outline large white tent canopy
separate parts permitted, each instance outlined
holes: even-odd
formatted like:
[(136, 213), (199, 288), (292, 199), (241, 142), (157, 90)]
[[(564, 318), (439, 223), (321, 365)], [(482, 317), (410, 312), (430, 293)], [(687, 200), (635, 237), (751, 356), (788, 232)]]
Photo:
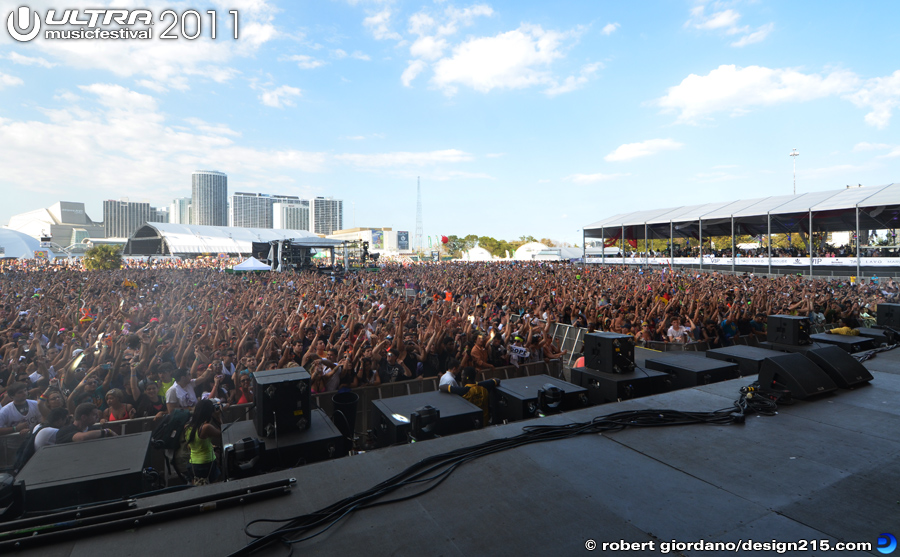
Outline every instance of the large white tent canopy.
[(129, 240), (124, 251), (125, 255), (191, 255), (224, 253), (231, 254), (251, 254), (253, 242), (266, 243), (280, 240), (295, 239), (314, 239), (317, 243), (323, 240), (311, 232), (302, 230), (265, 229), (253, 228), (225, 227), (163, 223), (147, 223), (136, 231)]
[(648, 238), (699, 237), (701, 233), (705, 237), (738, 234), (796, 233), (809, 231), (811, 220), (813, 232), (847, 231), (861, 229), (887, 229), (900, 227), (900, 183), (872, 187), (852, 187), (844, 189), (750, 199), (620, 213), (585, 226), (584, 231), (585, 238), (611, 238), (621, 236), (624, 230), (625, 238), (644, 239), (646, 228)]

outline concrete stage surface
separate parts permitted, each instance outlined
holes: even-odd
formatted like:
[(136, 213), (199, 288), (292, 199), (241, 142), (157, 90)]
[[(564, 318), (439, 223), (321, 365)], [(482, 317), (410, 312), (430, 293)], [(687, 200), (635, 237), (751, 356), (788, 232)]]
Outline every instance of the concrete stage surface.
[[(900, 349), (865, 362), (875, 377), (870, 385), (781, 408), (777, 416), (749, 417), (744, 425), (641, 428), (532, 445), (489, 456), (463, 466), (435, 490), (416, 499), (354, 513), (321, 536), (295, 546), (295, 555), (585, 555), (590, 539), (598, 544), (595, 554), (617, 554), (603, 542), (654, 542), (654, 548), (629, 553), (643, 555), (661, 555), (661, 542), (807, 542), (807, 552), (790, 551), (786, 554), (823, 555), (877, 554), (877, 539), (884, 531), (900, 537)], [(249, 542), (241, 529), (254, 518), (281, 518), (312, 512), (383, 481), (423, 457), (519, 433), (523, 423), (566, 423), (629, 409), (664, 408), (691, 411), (710, 411), (731, 406), (740, 388), (756, 378), (746, 378), (466, 433), (305, 466), (288, 471), (141, 500), (141, 506), (283, 477), (296, 477), (297, 485), (289, 496), (172, 522), (24, 551), (17, 555), (66, 556), (225, 555)], [(813, 551), (812, 540), (834, 547), (838, 542), (871, 543), (870, 551)], [(669, 552), (674, 555), (719, 555), (727, 552), (691, 549)], [(285, 546), (274, 544), (258, 555), (287, 556)], [(745, 555), (777, 555), (776, 551), (750, 550), (730, 552)]]

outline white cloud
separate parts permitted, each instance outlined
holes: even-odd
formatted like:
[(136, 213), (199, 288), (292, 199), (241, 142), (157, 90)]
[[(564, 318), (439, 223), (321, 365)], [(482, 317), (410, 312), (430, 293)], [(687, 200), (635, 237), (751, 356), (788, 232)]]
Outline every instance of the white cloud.
[(666, 112), (678, 113), (678, 121), (682, 123), (695, 123), (717, 112), (729, 112), (733, 114), (742, 114), (752, 107), (773, 105), (786, 102), (802, 102), (849, 92), (857, 86), (858, 78), (850, 71), (835, 71), (827, 75), (805, 74), (793, 69), (772, 69), (758, 66), (740, 67), (733, 65), (723, 65), (703, 77), (692, 73), (678, 85), (668, 89), (667, 94), (655, 102)]
[(371, 31), (375, 39), (380, 40), (400, 40), (403, 38), (396, 32), (391, 30), (389, 26), (390, 24), (391, 12), (390, 8), (386, 7), (381, 11), (370, 16), (364, 19), (363, 25)]
[(15, 76), (10, 75), (0, 72), (0, 90), (6, 87), (16, 86), (19, 85), (23, 85), (24, 83), (22, 79)]
[(307, 55), (292, 55), (283, 59), (290, 61), (297, 62), (297, 66), (301, 69), (313, 69), (325, 65), (324, 61), (319, 60)]
[(553, 61), (563, 56), (562, 47), (567, 34), (554, 31), (545, 31), (540, 26), (524, 24), (517, 29), (492, 37), (472, 38), (455, 47), (451, 57), (441, 59), (435, 64), (432, 83), (449, 95), (454, 95), (457, 85), (464, 85), (481, 92), (488, 92), (494, 89), (515, 89), (538, 85), (553, 85), (553, 77), (548, 68)]
[(197, 168), (214, 168), (224, 171), (244, 184), (262, 184), (285, 180), (293, 184), (298, 172), (320, 172), (326, 168), (327, 154), (288, 149), (276, 150), (258, 149), (239, 143), (238, 134), (223, 124), (191, 120), (184, 127), (171, 120), (158, 108), (156, 99), (118, 85), (94, 84), (78, 88), (83, 96), (80, 109), (51, 107), (43, 111), (46, 116), (43, 120), (0, 119), (0, 190), (9, 191), (13, 187), (44, 191), (50, 196), (65, 196), (74, 191), (90, 191), (98, 198), (118, 198), (122, 193), (122, 184), (128, 184), (129, 195), (163, 205), (184, 190), (186, 177)]
[(601, 63), (593, 63), (583, 67), (579, 76), (569, 76), (561, 83), (553, 85), (543, 92), (550, 96), (553, 96), (573, 91), (581, 87), (589, 81), (591, 77), (602, 65)]
[(354, 51), (351, 55), (352, 58), (359, 60), (366, 61), (370, 61), (371, 57), (368, 55), (360, 51)]
[(342, 59), (348, 57), (348, 56), (359, 60), (368, 61), (372, 59), (369, 56), (362, 52), (357, 50), (350, 54), (345, 51), (341, 49), (337, 49), (332, 52), (332, 56), (338, 59)]
[(342, 59), (348, 56), (347, 52), (341, 49), (337, 49), (333, 51), (332, 50), (332, 54), (335, 58)]
[(437, 38), (430, 36), (424, 36), (417, 39), (410, 47), (410, 52), (411, 56), (422, 59), (432, 61), (441, 57), (448, 45), (447, 41), (441, 38)]
[(454, 149), (426, 152), (396, 152), (372, 154), (341, 154), (333, 157), (337, 160), (347, 162), (357, 167), (374, 168), (421, 166), (451, 163), (466, 162), (474, 160), (474, 156), (469, 153)]
[(882, 143), (878, 143), (860, 142), (855, 145), (851, 151), (855, 152), (890, 149), (891, 145)]
[(291, 98), (301, 96), (301, 90), (291, 86), (283, 85), (273, 89), (267, 89), (262, 86), (256, 87), (262, 92), (259, 96), (260, 101), (265, 105), (275, 108), (283, 108), (287, 106), (295, 106)]
[(623, 144), (603, 158), (609, 162), (616, 162), (627, 161), (642, 157), (653, 155), (663, 151), (676, 150), (680, 149), (685, 145), (670, 139), (650, 139), (642, 142)]
[[(158, 83), (160, 88), (184, 90), (201, 78), (224, 83), (240, 73), (229, 65), (234, 58), (254, 55), (260, 47), (277, 35), (274, 23), (276, 9), (265, 0), (212, 0), (211, 6), (219, 9), (217, 40), (211, 40), (208, 31), (208, 16), (204, 13), (204, 26), (200, 38), (191, 41), (182, 39), (170, 41), (159, 39), (162, 29), (157, 30), (151, 40), (100, 41), (96, 40), (47, 40), (40, 36), (28, 44), (31, 53), (41, 52), (49, 63), (57, 63), (72, 69), (99, 69), (121, 77), (134, 77)], [(150, 9), (155, 15), (172, 6), (167, 0), (145, 0), (139, 7)], [(231, 38), (231, 16), (226, 12), (237, 8), (240, 12), (240, 41)], [(36, 0), (28, 3), (32, 9), (43, 12), (45, 8), (59, 8), (59, 4), (48, 0)], [(89, 6), (93, 8), (123, 7), (121, 0), (96, 0)], [(22, 3), (14, 0), (0, 0), (0, 13), (6, 14)], [(133, 28), (137, 30), (142, 28), (139, 24)]]
[[(707, 15), (705, 4), (700, 4), (691, 9), (689, 21), (685, 22), (685, 27), (705, 31), (717, 31), (728, 36), (743, 34), (741, 38), (731, 43), (732, 47), (741, 47), (763, 41), (774, 29), (774, 23), (771, 22), (761, 26), (751, 33), (750, 25), (738, 26), (739, 21), (742, 17), (740, 13), (730, 8), (713, 12)], [(725, 7), (719, 2), (715, 2), (714, 7)]]
[(136, 81), (136, 84), (142, 87), (144, 87), (156, 92), (161, 93), (168, 92), (166, 91), (170, 90), (161, 83), (150, 80), (142, 79)]
[(732, 34), (740, 32), (737, 24), (741, 16), (739, 13), (731, 9), (723, 10), (706, 15), (706, 7), (703, 5), (698, 5), (691, 10), (691, 18), (684, 25), (701, 30), (715, 30), (724, 29), (727, 33)]
[(31, 57), (22, 55), (15, 52), (10, 52), (4, 57), (16, 64), (25, 65), (38, 65), (47, 68), (51, 68), (57, 65), (39, 57)]
[(452, 6), (448, 7), (445, 11), (446, 20), (443, 25), (440, 25), (437, 32), (442, 35), (451, 35), (456, 33), (460, 25), (464, 26), (468, 26), (472, 25), (476, 17), (489, 17), (493, 15), (493, 10), (489, 5), (482, 4), (469, 7), (464, 9), (458, 9)]
[(408, 66), (401, 76), (401, 81), (405, 87), (409, 87), (414, 79), (427, 67), (427, 63), (421, 60), (411, 60)]
[(890, 121), (894, 109), (900, 106), (900, 69), (889, 76), (870, 79), (865, 82), (862, 88), (845, 97), (858, 107), (873, 109), (865, 117), (865, 122), (880, 129), (885, 128)]
[(423, 36), (430, 32), (435, 25), (435, 20), (429, 15), (423, 12), (419, 12), (409, 18), (409, 22), (408, 31), (413, 34)]
[(629, 176), (631, 174), (625, 173), (607, 174), (598, 173), (594, 174), (574, 174), (565, 178), (565, 179), (577, 184), (584, 185), (613, 180), (623, 177)]
[(601, 33), (608, 36), (614, 32), (621, 27), (619, 23), (609, 23), (602, 28)]
[(774, 23), (769, 23), (760, 27), (755, 31), (744, 36), (730, 45), (734, 47), (741, 47), (763, 41), (774, 29)]

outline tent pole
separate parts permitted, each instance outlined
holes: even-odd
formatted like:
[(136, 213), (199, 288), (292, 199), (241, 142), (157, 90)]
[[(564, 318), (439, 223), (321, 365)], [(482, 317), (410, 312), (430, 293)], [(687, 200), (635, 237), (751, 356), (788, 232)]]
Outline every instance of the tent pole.
[(735, 272), (735, 248), (736, 250), (735, 241), (734, 218), (732, 214), (731, 219), (731, 232), (732, 254), (732, 274), (736, 273)]
[(601, 238), (602, 242), (601, 255), (601, 266), (605, 265), (605, 250), (606, 246), (605, 241), (605, 227), (601, 226)]
[(810, 268), (810, 281), (813, 277), (813, 266), (814, 248), (813, 225), (813, 213), (810, 207), (809, 216), (809, 246)]
[(670, 238), (669, 236), (670, 244), (670, 265), (674, 265), (674, 246), (673, 227), (673, 223), (670, 219)]
[(644, 245), (645, 251), (645, 265), (649, 265), (648, 239), (648, 229), (647, 224), (645, 221), (644, 234), (645, 238), (643, 239), (645, 240)]
[(861, 269), (860, 260), (860, 235), (859, 212), (859, 208), (857, 203), (856, 210), (856, 253), (857, 281), (859, 281)]
[(625, 265), (625, 228), (624, 223), (621, 228), (621, 239), (620, 237), (622, 249), (621, 253), (622, 259), (622, 264)]
[(698, 228), (699, 246), (700, 262), (699, 267), (702, 272), (703, 266), (703, 252), (702, 245), (703, 241), (702, 234), (702, 218), (698, 220)]
[(772, 259), (771, 250), (771, 214), (767, 213), (767, 237), (768, 259), (768, 275), (772, 275), (771, 262), (771, 257)]

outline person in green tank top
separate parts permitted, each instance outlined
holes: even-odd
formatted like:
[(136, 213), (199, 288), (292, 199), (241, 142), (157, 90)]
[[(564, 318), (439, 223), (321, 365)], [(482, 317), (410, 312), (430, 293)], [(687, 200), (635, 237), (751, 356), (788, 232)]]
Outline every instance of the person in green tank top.
[(206, 478), (210, 483), (216, 481), (220, 475), (213, 448), (212, 439), (220, 436), (221, 432), (212, 422), (218, 415), (220, 411), (210, 399), (202, 399), (196, 406), (190, 420), (184, 429), (185, 444), (190, 448), (190, 465), (187, 470), (190, 481), (196, 478)]

